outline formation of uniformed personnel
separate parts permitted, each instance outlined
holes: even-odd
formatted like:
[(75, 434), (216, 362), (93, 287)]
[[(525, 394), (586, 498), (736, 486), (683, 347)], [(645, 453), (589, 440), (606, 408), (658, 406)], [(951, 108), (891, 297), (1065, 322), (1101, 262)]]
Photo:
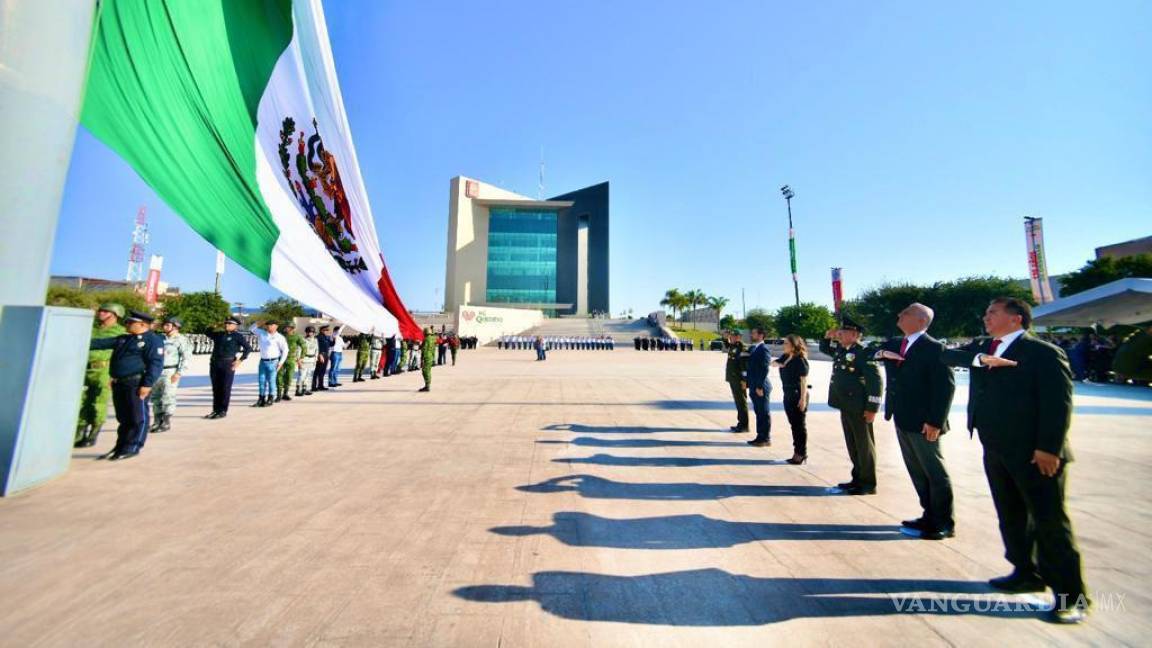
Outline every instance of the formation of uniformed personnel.
[(370, 379), (379, 379), (380, 375), (384, 370), (383, 364), (384, 356), (385, 340), (379, 336), (373, 335), (370, 342), (370, 354), (369, 365), (371, 369)]
[(284, 335), (288, 347), (287, 358), (277, 374), (277, 395), (274, 401), (292, 401), (289, 392), (293, 386), (298, 384), (297, 377), (301, 369), (301, 354), (304, 339), (296, 333), (295, 323), (287, 322), (284, 329)]
[(371, 357), (371, 351), (373, 335), (369, 333), (362, 333), (356, 336), (355, 341), (357, 351), (353, 382), (360, 382), (366, 380), (363, 374), (368, 370)]
[(316, 371), (319, 353), (319, 345), (316, 335), (316, 328), (308, 325), (305, 329), (305, 335), (300, 341), (299, 366), (299, 373), (296, 388), (296, 396), (312, 395), (313, 376)]
[(432, 327), (428, 327), (425, 331), (425, 335), (422, 345), (422, 372), (425, 384), (419, 391), (424, 392), (430, 391), (431, 383), (432, 368), (435, 358), (437, 347), (437, 338)]
[(876, 488), (875, 452), (873, 422), (880, 405), (883, 388), (878, 366), (873, 357), (873, 351), (858, 344), (864, 328), (847, 317), (843, 317), (839, 328), (827, 332), (820, 344), (820, 350), (834, 359), (829, 395), (829, 406), (839, 410), (848, 453), (853, 466), (850, 480), (836, 486), (847, 494), (858, 495), (874, 495)]
[(170, 317), (165, 320), (162, 329), (164, 333), (164, 361), (161, 375), (154, 385), (151, 395), (154, 422), (150, 431), (156, 433), (167, 431), (171, 426), (171, 420), (176, 408), (176, 394), (180, 378), (184, 374), (192, 354), (190, 341), (181, 333), (182, 321), (176, 317)]
[(100, 458), (120, 460), (137, 456), (145, 443), (149, 426), (149, 398), (153, 386), (163, 371), (164, 359), (164, 341), (151, 330), (152, 316), (132, 311), (125, 320), (126, 333), (113, 338), (93, 339), (90, 344), (90, 350), (111, 350), (109, 365), (109, 374), (111, 378), (113, 403), (118, 423), (117, 442), (113, 449)]
[(210, 376), (213, 394), (213, 411), (204, 418), (214, 419), (223, 418), (227, 415), (230, 404), (231, 392), (236, 368), (251, 354), (251, 348), (245, 336), (238, 332), (239, 320), (230, 317), (224, 324), (224, 331), (213, 332), (209, 336), (213, 342), (213, 350), (210, 362)]
[[(725, 370), (725, 380), (729, 384), (736, 408), (738, 417), (737, 424), (729, 428), (733, 432), (747, 432), (749, 428), (749, 414), (747, 398), (747, 387), (746, 378), (748, 354), (739, 332), (735, 330), (729, 330), (727, 338), (727, 358)], [(639, 337), (636, 344), (639, 346)]]
[[(109, 370), (109, 364), (112, 352), (108, 350), (91, 350), (89, 356), (84, 381), (76, 432), (74, 440), (74, 447), (80, 448), (93, 446), (106, 420), (108, 400), (111, 393)], [(125, 309), (119, 304), (109, 302), (99, 305), (91, 334), (92, 339), (108, 339), (118, 337), (126, 332), (119, 322), (125, 315)]]

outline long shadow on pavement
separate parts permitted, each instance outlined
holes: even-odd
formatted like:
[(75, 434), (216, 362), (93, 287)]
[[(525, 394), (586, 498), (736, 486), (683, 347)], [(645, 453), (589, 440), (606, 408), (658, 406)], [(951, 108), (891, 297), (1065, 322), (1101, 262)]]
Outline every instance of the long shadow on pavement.
[(688, 467), (711, 466), (776, 465), (788, 465), (783, 460), (678, 457), (624, 457), (605, 454), (597, 454), (589, 457), (577, 458), (559, 458), (551, 460), (555, 463), (640, 467)]
[(577, 437), (570, 440), (538, 440), (537, 444), (552, 444), (563, 445), (568, 444), (577, 446), (598, 447), (623, 448), (685, 447), (747, 447), (746, 441), (695, 441), (673, 440), (643, 439), (602, 439), (594, 437)]
[(507, 526), (490, 528), (491, 532), (506, 536), (550, 535), (567, 546), (588, 547), (665, 550), (724, 548), (761, 540), (807, 540), (874, 541), (909, 540), (893, 525), (816, 524), (737, 522), (716, 519), (697, 514), (628, 519), (612, 519), (581, 512), (559, 512), (554, 514), (552, 526)]
[(838, 496), (822, 486), (772, 485), (707, 484), (699, 483), (638, 483), (620, 482), (590, 475), (577, 474), (554, 478), (535, 484), (517, 486), (518, 491), (534, 493), (550, 493), (575, 492), (584, 498), (599, 499), (676, 500), (709, 500), (748, 496)]
[(599, 426), (580, 424), (551, 424), (540, 429), (547, 431), (569, 431), (574, 433), (637, 434), (664, 433), (668, 432), (677, 433), (712, 432), (719, 432), (719, 428), (695, 428), (628, 426)]
[(1011, 597), (983, 598), (990, 593), (986, 583), (955, 580), (798, 578), (759, 578), (712, 568), (636, 576), (616, 576), (581, 572), (549, 571), (534, 573), (532, 586), (484, 585), (462, 587), (452, 591), (457, 597), (471, 601), (489, 603), (536, 601), (546, 612), (565, 619), (675, 626), (757, 626), (800, 618), (879, 616), (902, 614), (963, 615), (1031, 619), (1042, 609), (1035, 603), (1021, 602)]

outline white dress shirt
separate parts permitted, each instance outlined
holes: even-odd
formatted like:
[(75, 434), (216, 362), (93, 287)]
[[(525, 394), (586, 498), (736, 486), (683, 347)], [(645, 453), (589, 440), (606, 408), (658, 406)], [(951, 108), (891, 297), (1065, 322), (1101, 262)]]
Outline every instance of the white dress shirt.
[[(1001, 341), (996, 350), (991, 355), (995, 357), (1002, 357), (1009, 346), (1025, 333), (1026, 329), (1021, 329), (994, 339)], [(981, 356), (986, 355), (978, 353), (974, 359), (972, 366), (977, 367), (982, 366), (980, 360)]]
[(921, 330), (905, 337), (908, 343), (904, 347), (906, 353), (921, 336), (925, 334), (926, 330)]
[(278, 332), (272, 334), (266, 330), (253, 325), (249, 330), (260, 338), (260, 348), (259, 352), (261, 360), (275, 360), (286, 361), (288, 354), (288, 345), (285, 337)]

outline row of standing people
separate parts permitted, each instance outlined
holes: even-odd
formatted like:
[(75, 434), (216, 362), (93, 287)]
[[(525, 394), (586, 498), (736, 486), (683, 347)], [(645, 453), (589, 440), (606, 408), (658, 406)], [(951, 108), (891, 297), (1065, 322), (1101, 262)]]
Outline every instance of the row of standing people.
[[(1031, 310), (1027, 303), (1011, 298), (994, 299), (985, 310), (984, 325), (989, 336), (951, 350), (927, 333), (935, 313), (924, 304), (912, 304), (897, 315), (897, 326), (904, 335), (867, 347), (860, 343), (864, 328), (847, 317), (819, 343), (821, 351), (833, 358), (828, 405), (838, 411), (852, 470), (850, 480), (836, 485), (839, 492), (858, 496), (875, 494), (877, 486), (874, 420), (883, 403), (885, 420), (893, 420), (902, 457), (922, 509), (921, 516), (902, 522), (902, 531), (911, 536), (933, 541), (954, 537), (953, 493), (939, 438), (949, 429), (948, 419), (955, 388), (954, 367), (969, 370), (968, 429), (979, 435), (983, 448), (983, 461), (1011, 574), (988, 581), (993, 588), (1010, 593), (1042, 592), (1051, 587), (1056, 603), (1049, 615), (1057, 623), (1080, 623), (1091, 605), (1082, 576), (1081, 560), (1063, 498), (1068, 465), (1073, 457), (1068, 441), (1072, 406), (1072, 374), (1065, 351), (1030, 334)], [(793, 432), (794, 456), (787, 463), (800, 464), (807, 460), (806, 412), (808, 405), (806, 343), (794, 334), (785, 338), (785, 355), (773, 362), (764, 343), (764, 331), (752, 330), (752, 347), (746, 351), (736, 335), (729, 338), (727, 378), (739, 413), (735, 433), (749, 430), (745, 394), (751, 395), (757, 420), (755, 438), (748, 443), (761, 447), (771, 445), (769, 366), (779, 366), (784, 390), (784, 406)], [(887, 381), (886, 394), (879, 367), (883, 364)]]
[(543, 345), (544, 350), (615, 350), (615, 340), (610, 336), (540, 336), (506, 335), (496, 339), (497, 348), (503, 350), (534, 350)]
[(635, 351), (690, 351), (695, 350), (695, 342), (691, 339), (663, 337), (636, 337), (633, 339)]

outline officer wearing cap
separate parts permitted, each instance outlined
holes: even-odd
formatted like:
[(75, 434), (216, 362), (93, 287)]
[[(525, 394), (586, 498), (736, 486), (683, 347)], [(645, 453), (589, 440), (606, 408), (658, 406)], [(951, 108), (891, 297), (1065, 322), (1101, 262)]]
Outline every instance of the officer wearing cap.
[[(110, 350), (95, 350), (90, 352), (82, 390), (81, 401), (74, 443), (74, 447), (80, 448), (93, 446), (106, 419), (108, 400), (111, 393), (109, 372)], [(126, 311), (120, 304), (107, 302), (98, 307), (91, 335), (91, 339), (111, 339), (126, 333), (120, 322), (124, 317)]]
[(235, 371), (251, 352), (251, 348), (245, 337), (237, 331), (240, 321), (235, 318), (228, 318), (224, 323), (224, 331), (218, 331), (208, 334), (213, 342), (213, 349), (210, 361), (210, 376), (213, 394), (213, 411), (204, 418), (214, 419), (224, 418), (228, 412)]
[(862, 326), (845, 315), (838, 329), (829, 330), (820, 344), (820, 350), (833, 358), (833, 369), (829, 391), (829, 406), (839, 410), (847, 448), (853, 466), (850, 481), (836, 485), (839, 490), (852, 495), (868, 495), (876, 493), (875, 451), (873, 423), (881, 402), (882, 380), (872, 351), (858, 344), (864, 331)]
[(187, 337), (181, 333), (182, 321), (177, 317), (167, 317), (161, 328), (165, 334), (164, 343), (164, 361), (162, 373), (153, 387), (151, 396), (154, 421), (150, 433), (160, 433), (170, 429), (172, 417), (176, 407), (176, 394), (179, 380), (184, 373), (192, 355), (191, 344)]
[(116, 337), (91, 340), (90, 348), (94, 350), (111, 350), (109, 373), (111, 377), (113, 404), (118, 423), (117, 440), (114, 449), (100, 457), (112, 460), (128, 459), (137, 455), (145, 444), (149, 425), (149, 398), (153, 386), (161, 374), (164, 364), (164, 340), (150, 330), (153, 318), (149, 314), (132, 311), (125, 320), (126, 333)]
[(726, 335), (727, 359), (725, 373), (725, 380), (729, 384), (738, 415), (737, 425), (729, 427), (731, 431), (737, 433), (749, 431), (749, 418), (746, 377), (748, 357), (748, 353), (739, 332), (735, 330), (729, 330)]

